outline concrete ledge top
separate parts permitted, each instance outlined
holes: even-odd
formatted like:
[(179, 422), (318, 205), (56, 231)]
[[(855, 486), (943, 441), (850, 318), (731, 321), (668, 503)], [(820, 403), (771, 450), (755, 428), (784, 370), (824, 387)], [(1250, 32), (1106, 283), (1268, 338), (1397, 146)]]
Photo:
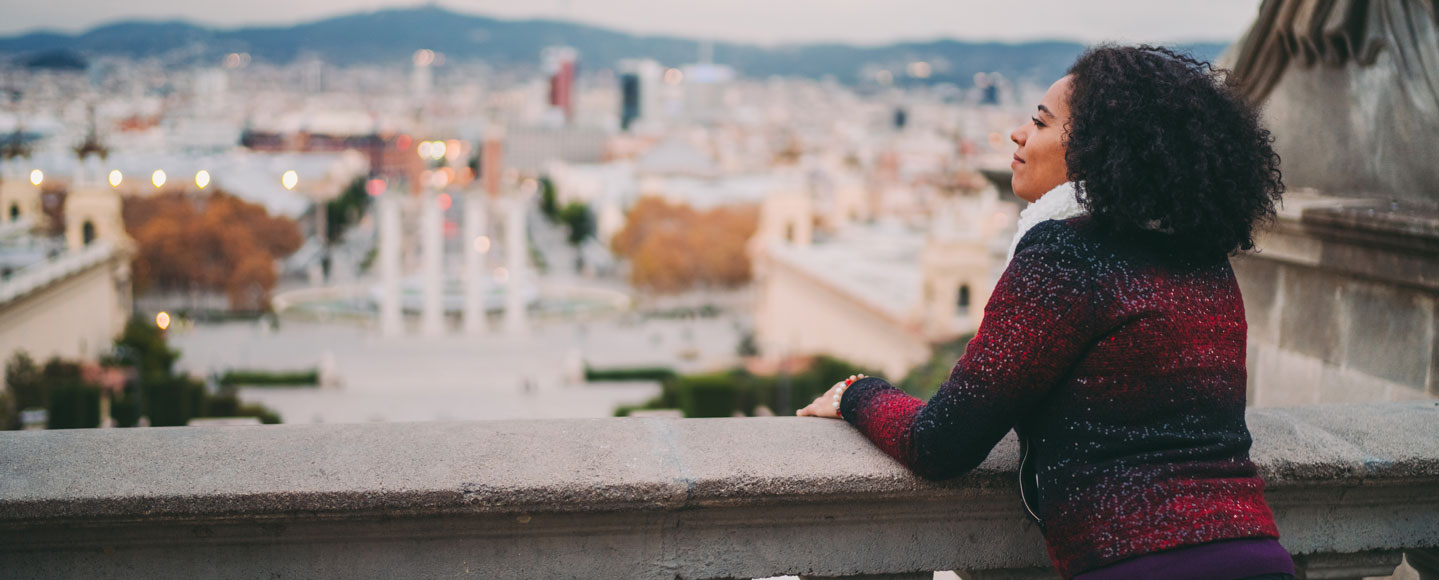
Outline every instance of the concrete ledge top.
[[(672, 510), (711, 506), (759, 506), (840, 498), (933, 501), (937, 499), (999, 497), (1011, 500), (1017, 455), (1012, 437), (999, 445), (976, 471), (941, 485), (917, 479), (840, 421), (784, 417), (737, 419), (607, 419), (42, 431), (0, 433), (0, 528), (57, 520), (312, 515), (317, 517), (641, 510)], [(1439, 487), (1439, 402), (1329, 405), (1249, 410), (1248, 421), (1255, 440), (1253, 455), (1272, 492), (1295, 488), (1354, 487), (1383, 483)]]
[(1332, 207), (1316, 207), (1304, 211), (1301, 218), (1303, 222), (1366, 230), (1400, 236), (1417, 237), (1433, 240), (1439, 237), (1439, 209), (1427, 206), (1416, 206), (1409, 204), (1381, 204), (1377, 205), (1357, 203), (1351, 205)]
[(1370, 197), (1336, 196), (1308, 189), (1300, 189), (1287, 193), (1277, 216), (1282, 220), (1348, 232), (1352, 238), (1353, 232), (1365, 232), (1369, 237), (1380, 236), (1396, 240), (1403, 239), (1408, 243), (1427, 248), (1439, 240), (1439, 207), (1434, 204), (1392, 200)]

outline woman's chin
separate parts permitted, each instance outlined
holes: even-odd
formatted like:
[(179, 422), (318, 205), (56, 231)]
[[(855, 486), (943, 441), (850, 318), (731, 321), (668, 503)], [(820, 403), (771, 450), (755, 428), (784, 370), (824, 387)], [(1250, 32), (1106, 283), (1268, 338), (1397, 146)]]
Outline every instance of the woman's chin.
[(1011, 185), (1015, 196), (1020, 199), (1027, 202), (1035, 202), (1042, 194), (1042, 192), (1036, 193), (1029, 188), (1018, 186), (1012, 183)]

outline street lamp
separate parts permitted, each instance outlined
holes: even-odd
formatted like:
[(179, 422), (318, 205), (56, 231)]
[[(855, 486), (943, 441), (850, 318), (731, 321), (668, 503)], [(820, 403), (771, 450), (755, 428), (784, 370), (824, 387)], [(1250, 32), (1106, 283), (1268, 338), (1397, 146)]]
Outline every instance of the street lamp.
[(207, 187), (211, 179), (210, 173), (206, 170), (201, 170), (197, 171), (195, 178), (195, 184), (200, 189)]
[(296, 171), (292, 170), (288, 170), (283, 173), (281, 183), (288, 190), (293, 190), (296, 186), (298, 182), (298, 175)]
[(447, 156), (447, 152), (458, 151), (458, 143), (456, 140), (453, 145), (449, 145), (446, 141), (437, 140), (435, 141), (425, 141), (420, 143), (417, 147), (417, 154), (423, 159), (433, 162), (437, 162), (443, 159)]
[(33, 186), (40, 186), (44, 179), (44, 173), (39, 169), (34, 169), (30, 174), (30, 180)]
[(109, 184), (113, 187), (118, 187), (123, 180), (123, 174), (118, 170), (113, 170), (109, 173), (108, 180)]
[(152, 183), (157, 189), (163, 187), (167, 180), (167, 175), (165, 171), (161, 169), (157, 169), (152, 174)]

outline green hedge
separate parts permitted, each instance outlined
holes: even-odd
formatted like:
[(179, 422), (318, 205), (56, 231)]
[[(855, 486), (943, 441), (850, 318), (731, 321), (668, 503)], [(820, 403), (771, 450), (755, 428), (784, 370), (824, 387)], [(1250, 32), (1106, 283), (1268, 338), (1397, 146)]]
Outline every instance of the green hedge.
[[(246, 404), (240, 401), (233, 390), (225, 390), (213, 396), (207, 393), (203, 384), (187, 378), (177, 377), (170, 381), (154, 385), (147, 385), (145, 390), (146, 408), (152, 426), (186, 426), (191, 419), (213, 417), (257, 417), (265, 424), (277, 424), (281, 422), (278, 414), (260, 404)], [(117, 423), (124, 423), (117, 415)], [(112, 417), (117, 414), (112, 409)]]
[[(791, 413), (807, 404), (825, 392), (836, 382), (854, 374), (877, 375), (874, 371), (831, 357), (818, 357), (809, 369), (785, 378), (773, 376), (756, 376), (738, 368), (728, 371), (696, 375), (672, 376), (661, 380), (661, 393), (656, 397), (639, 405), (626, 405), (616, 409), (615, 416), (627, 416), (635, 410), (646, 409), (680, 409), (686, 418), (705, 417), (728, 417), (738, 412), (752, 416), (758, 407), (764, 406), (777, 413)], [(789, 382), (789, 401), (785, 401), (784, 380)]]
[(225, 372), (219, 379), (219, 384), (223, 386), (311, 386), (318, 385), (318, 369), (299, 371), (270, 371), (248, 370), (234, 370)]
[(233, 391), (226, 391), (209, 399), (205, 416), (210, 417), (256, 417), (264, 424), (277, 424), (281, 422), (277, 413), (259, 404), (245, 404), (241, 402)]
[(127, 392), (112, 399), (111, 406), (111, 416), (117, 427), (134, 427), (138, 426), (140, 415), (140, 408), (137, 395), (129, 391), (134, 389), (127, 389)]
[(152, 426), (186, 426), (191, 418), (205, 416), (206, 393), (203, 385), (184, 377), (173, 377), (168, 380), (142, 386), (145, 410)]
[(641, 381), (646, 380), (663, 381), (675, 378), (677, 374), (669, 367), (626, 367), (599, 369), (586, 366), (585, 371), (585, 380), (591, 382), (618, 381)]
[(965, 353), (967, 346), (973, 335), (967, 335), (954, 341), (937, 346), (931, 358), (925, 363), (915, 368), (900, 382), (896, 386), (910, 394), (926, 400), (931, 397), (948, 378), (957, 362)]
[[(139, 371), (120, 392), (112, 394), (110, 414), (118, 427), (138, 426), (142, 410), (152, 426), (184, 426), (195, 417), (257, 417), (264, 423), (279, 423), (279, 415), (261, 405), (242, 404), (229, 389), (212, 396), (201, 382), (173, 373), (173, 364), (180, 352), (169, 349), (164, 334), (150, 322), (137, 318), (130, 320), (116, 345), (125, 351), (100, 358), (103, 365), (135, 368)], [(41, 366), (24, 353), (15, 353), (5, 364), (6, 391), (0, 394), (0, 428), (19, 428), (17, 413), (23, 409), (44, 408), (48, 411), (48, 428), (92, 428), (101, 425), (100, 408), (102, 393), (98, 386), (86, 383), (80, 363), (53, 358)], [(277, 384), (316, 384), (319, 376), (316, 371), (289, 373), (230, 373), (231, 381), (271, 382)]]
[(50, 404), (48, 408), (48, 429), (58, 429), (95, 428), (100, 426), (100, 404), (101, 392), (99, 388), (77, 381), (55, 385), (50, 388)]
[(731, 375), (723, 373), (682, 376), (677, 384), (678, 389), (679, 407), (687, 418), (716, 417), (730, 417), (740, 406), (742, 386)]

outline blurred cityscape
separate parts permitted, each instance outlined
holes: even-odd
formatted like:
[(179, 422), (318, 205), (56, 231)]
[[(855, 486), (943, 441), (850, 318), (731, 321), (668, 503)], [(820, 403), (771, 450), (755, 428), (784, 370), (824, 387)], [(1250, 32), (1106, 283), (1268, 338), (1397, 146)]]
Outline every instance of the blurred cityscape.
[[(870, 47), (815, 45), (776, 47), (636, 36), (567, 22), (494, 20), (429, 6), (352, 15), (284, 28), (211, 29), (183, 23), (119, 23), (72, 35), (37, 33), (0, 39), (3, 147), (0, 190), (0, 349), (8, 369), (0, 419), (9, 428), (180, 425), (209, 422), (345, 422), (581, 417), (636, 413), (714, 416), (791, 413), (839, 377), (860, 371), (888, 376), (920, 396), (936, 389), (971, 336), (1001, 269), (1021, 204), (1008, 190), (1009, 130), (1025, 122), (1041, 93), (1083, 46), (1065, 42), (998, 44), (949, 41)], [(1251, 402), (1261, 404), (1428, 397), (1434, 381), (1424, 344), (1386, 360), (1311, 348), (1292, 327), (1279, 337), (1252, 315)], [(1269, 308), (1264, 292), (1286, 293), (1269, 269), (1236, 263), (1253, 310)], [(1259, 388), (1297, 370), (1317, 374), (1330, 389)], [(1218, 59), (1226, 44), (1184, 45), (1200, 58)]]
[[(284, 25), (220, 28), (175, 21), (118, 22), (75, 33), (29, 32), (0, 39), (0, 430), (180, 427), (8, 435), (0, 509), (4, 564), (40, 577), (255, 577), (413, 574), (417, 577), (747, 577), (778, 573), (883, 576), (1008, 578), (1052, 578), (1036, 527), (1012, 508), (1012, 440), (972, 476), (940, 487), (917, 481), (874, 449), (840, 445), (818, 420), (474, 421), (619, 417), (695, 418), (787, 415), (855, 372), (881, 376), (920, 398), (937, 390), (976, 331), (1025, 206), (1010, 190), (1011, 130), (1028, 121), (1043, 92), (1086, 47), (1069, 41), (766, 45), (630, 34), (563, 20), (497, 20), (426, 4)], [(1244, 37), (1175, 48), (1235, 70), (1243, 97), (1262, 105), (1289, 188), (1277, 219), (1232, 264), (1246, 301), (1249, 416), (1257, 464), (1301, 577), (1422, 579), (1439, 573), (1433, 412), (1439, 393), (1439, 51), (1439, 8), (1425, 0), (1366, 3), (1267, 0)], [(270, 424), (412, 423), (219, 429)]]
[[(575, 47), (555, 44), (506, 66), (420, 47), (398, 62), (328, 63), (315, 53), (268, 61), (247, 52), (92, 53), (60, 48), (28, 52), (4, 66), (4, 171), (6, 311), (27, 311), (1, 339), (14, 380), (106, 376), (103, 418), (91, 398), (64, 404), (20, 386), (6, 414), (27, 425), (56, 424), (71, 405), (88, 409), (76, 427), (156, 421), (152, 407), (165, 407), (165, 425), (238, 410), (291, 423), (604, 416), (660, 395), (658, 376), (739, 369), (760, 376), (789, 375), (823, 354), (900, 378), (929, 359), (935, 348), (971, 333), (1002, 260), (1019, 206), (1007, 193), (1008, 137), (1049, 81), (980, 71), (958, 83), (942, 58), (866, 66), (860, 79), (746, 74), (714, 59), (715, 43), (693, 43), (694, 53), (666, 62), (644, 57), (594, 61)], [(790, 412), (820, 384), (751, 400), (725, 412)], [(128, 362), (152, 354), (138, 345), (151, 338), (177, 353), (172, 364)], [(409, 18), (467, 19), (435, 9), (416, 9)], [(194, 390), (197, 405), (163, 401)], [(606, 368), (620, 380), (593, 381)], [(280, 388), (251, 382), (300, 382)]]

